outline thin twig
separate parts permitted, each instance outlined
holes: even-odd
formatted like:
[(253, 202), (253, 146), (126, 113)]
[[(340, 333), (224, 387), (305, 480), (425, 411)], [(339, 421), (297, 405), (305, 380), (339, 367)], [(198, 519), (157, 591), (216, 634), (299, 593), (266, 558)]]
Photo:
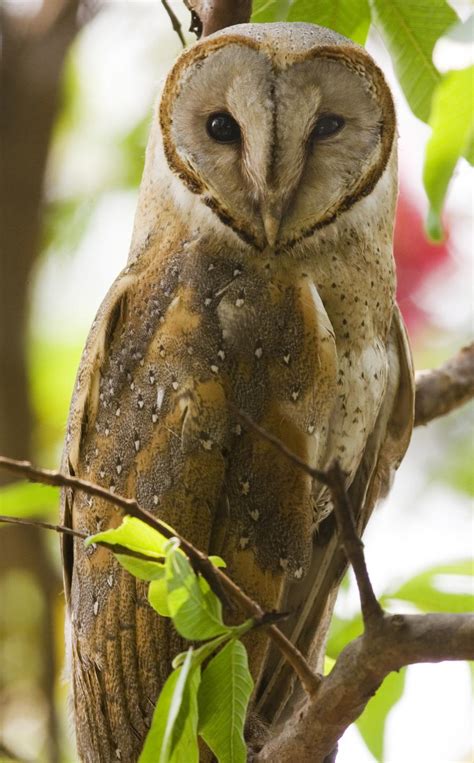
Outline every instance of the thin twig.
[(173, 29), (177, 34), (182, 45), (184, 48), (186, 45), (186, 41), (183, 34), (181, 25), (177, 17), (174, 12), (171, 8), (166, 0), (161, 0), (161, 4), (168, 15)]
[(247, 428), (253, 431), (263, 439), (270, 443), (291, 461), (313, 478), (325, 485), (331, 486), (326, 472), (313, 468), (290, 449), (277, 437), (259, 425), (254, 421), (243, 411), (238, 409), (232, 405), (228, 405), (243, 424)]
[(362, 612), (365, 626), (370, 627), (376, 622), (383, 618), (383, 611), (374, 593), (366, 565), (363, 550), (363, 544), (357, 533), (352, 507), (345, 486), (345, 476), (337, 461), (325, 472), (310, 467), (307, 463), (288, 448), (280, 439), (257, 424), (246, 414), (241, 411), (236, 411), (236, 415), (246, 426), (271, 444), (288, 458), (291, 462), (321, 483), (329, 487), (339, 532), (348, 560), (353, 567), (359, 591)]
[[(73, 536), (78, 537), (85, 541), (89, 536), (85, 533), (62, 525), (50, 523), (44, 521), (27, 519), (5, 515), (0, 515), (0, 523), (31, 526)], [(158, 563), (161, 558), (139, 552), (122, 545), (100, 540), (97, 544), (103, 546), (116, 554), (120, 554), (141, 560)]]
[(5, 523), (9, 524), (31, 526), (51, 530), (56, 532), (75, 536), (84, 539), (88, 537), (87, 534), (81, 532), (61, 525), (49, 523), (44, 521), (36, 520), (32, 520), (16, 517), (12, 517), (5, 515), (0, 515), (0, 523)]
[[(68, 487), (103, 499), (119, 507), (127, 514), (140, 519), (168, 538), (176, 537), (195, 570), (203, 576), (220, 599), (227, 603), (226, 591), (239, 603), (247, 614), (260, 618), (265, 616), (265, 611), (222, 571), (214, 566), (206, 555), (197, 549), (177, 532), (171, 529), (152, 514), (139, 506), (135, 500), (113, 493), (102, 487), (82, 479), (50, 470), (39, 469), (26, 461), (20, 461), (0, 456), (0, 468), (24, 477), (32, 481), (57, 487)], [(321, 683), (319, 676), (313, 672), (301, 653), (275, 625), (268, 625), (267, 630), (268, 634), (294, 669), (307, 693), (313, 695)], [(50, 529), (56, 529), (55, 525)]]
[(358, 535), (354, 519), (354, 515), (349, 496), (345, 487), (345, 474), (336, 460), (328, 470), (327, 475), (329, 479), (333, 505), (340, 537), (348, 560), (354, 571), (359, 593), (364, 624), (367, 628), (383, 619), (384, 613), (374, 593), (366, 565), (363, 542)]

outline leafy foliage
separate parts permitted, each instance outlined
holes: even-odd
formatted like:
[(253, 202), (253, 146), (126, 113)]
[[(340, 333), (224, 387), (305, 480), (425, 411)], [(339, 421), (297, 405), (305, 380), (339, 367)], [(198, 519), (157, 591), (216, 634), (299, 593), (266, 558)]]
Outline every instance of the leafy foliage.
[(199, 756), (197, 737), (197, 692), (200, 681), (200, 667), (193, 670), (192, 659), (193, 651), (191, 647), (182, 666), (170, 674), (164, 686), (157, 703), (154, 713), (150, 731), (146, 740), (138, 763), (178, 763), (185, 760), (191, 763), (197, 763)]
[(402, 668), (401, 672), (392, 672), (387, 678), (371, 700), (366, 710), (357, 721), (357, 727), (369, 750), (378, 761), (384, 761), (384, 747), (385, 725), (389, 713), (401, 698), (405, 687), (406, 670)]
[[(381, 605), (389, 612), (395, 607), (399, 611), (403, 600), (423, 612), (471, 612), (473, 607), (473, 595), (459, 592), (460, 582), (464, 583), (463, 588), (472, 590), (474, 574), (474, 566), (471, 560), (461, 560), (453, 563), (432, 567), (407, 581), (394, 591), (387, 591), (380, 598)], [(402, 696), (405, 687), (406, 669), (396, 673), (391, 673), (385, 680), (356, 723), (365, 743), (374, 757), (381, 763), (384, 759), (384, 742), (386, 721), (390, 712)], [(358, 613), (347, 618), (334, 615), (331, 624), (330, 633), (327, 646), (328, 666), (335, 661), (346, 645), (363, 633), (362, 616)]]
[(440, 217), (449, 181), (459, 158), (464, 154), (470, 163), (474, 164), (474, 111), (472, 105), (472, 95), (474, 91), (474, 65), (464, 69), (452, 71), (445, 74), (434, 92), (429, 122), (432, 128), (432, 134), (427, 146), (424, 170), (424, 184), (430, 203), (430, 209), (428, 219), (428, 230), (432, 238), (438, 240), (442, 237)]
[(305, 21), (317, 24), (332, 29), (362, 45), (365, 43), (371, 21), (370, 10), (368, 0), (322, 0), (316, 3), (311, 0), (294, 0), (289, 10), (287, 17), (288, 21)]
[[(198, 732), (221, 763), (245, 763), (246, 749), (243, 732), (247, 708), (253, 684), (249, 670), (246, 650), (240, 639), (253, 625), (253, 620), (247, 620), (238, 626), (227, 626), (223, 621), (221, 603), (204, 578), (196, 573), (174, 537), (170, 540), (140, 520), (127, 516), (118, 528), (99, 533), (86, 539), (86, 545), (103, 543), (122, 547), (116, 558), (131, 573), (150, 582), (148, 598), (152, 607), (162, 616), (171, 618), (175, 628), (184, 639), (207, 642), (197, 649), (191, 647), (173, 660), (173, 671), (163, 687), (156, 706), (151, 727), (140, 758), (140, 763), (163, 763), (198, 762)], [(223, 561), (217, 557), (211, 559), (216, 566), (223, 566)], [(132, 554), (143, 554), (152, 560), (137, 558)], [(208, 663), (201, 676), (201, 666), (209, 659)]]
[(199, 691), (199, 706), (200, 710), (199, 733), (219, 760), (240, 763), (245, 763), (247, 758), (243, 730), (247, 706), (253, 687), (253, 682), (249, 672), (246, 649), (240, 641), (232, 639), (209, 663), (204, 671)]
[(414, 3), (403, 0), (370, 0), (375, 24), (381, 33), (390, 53), (398, 79), (413, 113), (423, 121), (428, 121), (432, 94), (439, 81), (440, 76), (432, 61), (433, 48), (436, 42), (457, 20), (457, 15), (445, 0), (418, 0)]
[(474, 574), (474, 568), (472, 560), (463, 560), (433, 567), (416, 576), (402, 585), (399, 589), (381, 600), (390, 599), (406, 601), (414, 605), (423, 612), (435, 611), (439, 612), (468, 613), (473, 610), (473, 595), (466, 593), (460, 593), (455, 590), (459, 582), (459, 578), (463, 578), (472, 591), (472, 578)]
[(291, 4), (291, 0), (254, 0), (253, 7), (252, 21), (255, 23), (265, 23), (286, 20), (289, 9)]

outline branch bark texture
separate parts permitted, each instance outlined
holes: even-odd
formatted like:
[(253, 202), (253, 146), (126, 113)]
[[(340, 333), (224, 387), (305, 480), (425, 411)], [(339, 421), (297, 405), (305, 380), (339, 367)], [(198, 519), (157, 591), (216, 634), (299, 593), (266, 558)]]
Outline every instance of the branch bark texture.
[(247, 23), (250, 19), (252, 8), (252, 0), (185, 0), (185, 4), (191, 12), (193, 18), (191, 30), (196, 33), (198, 37), (206, 36), (226, 27), (241, 23)]
[(466, 660), (474, 658), (474, 616), (444, 613), (423, 615), (384, 615), (377, 627), (367, 631), (359, 638), (351, 642), (340, 655), (331, 673), (324, 679), (316, 696), (307, 702), (296, 712), (264, 747), (255, 759), (260, 763), (272, 763), (277, 760), (281, 763), (321, 763), (329, 755), (348, 726), (358, 718), (368, 702), (389, 673), (410, 664), (425, 662), (439, 662), (445, 660)]
[(474, 342), (460, 350), (457, 354), (438, 369), (417, 373), (416, 383), (415, 426), (424, 425), (437, 418), (446, 414), (467, 402), (474, 397)]

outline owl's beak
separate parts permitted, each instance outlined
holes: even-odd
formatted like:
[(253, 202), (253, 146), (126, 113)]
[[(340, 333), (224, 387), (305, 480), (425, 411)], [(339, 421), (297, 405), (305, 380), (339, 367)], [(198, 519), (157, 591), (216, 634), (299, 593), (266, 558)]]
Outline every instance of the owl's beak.
[(267, 241), (270, 247), (274, 246), (276, 242), (281, 222), (281, 215), (274, 209), (264, 209), (262, 212), (262, 219)]

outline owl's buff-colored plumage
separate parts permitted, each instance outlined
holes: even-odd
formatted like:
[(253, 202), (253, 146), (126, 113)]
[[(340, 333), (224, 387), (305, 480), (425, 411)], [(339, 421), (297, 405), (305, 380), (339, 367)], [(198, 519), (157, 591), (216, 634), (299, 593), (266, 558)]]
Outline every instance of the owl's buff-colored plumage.
[[(407, 447), (412, 425), (413, 391), (411, 362), (402, 322), (394, 301), (392, 234), (396, 192), (395, 118), (390, 93), (379, 70), (364, 50), (328, 30), (302, 24), (236, 26), (198, 42), (181, 56), (166, 81), (152, 125), (129, 262), (111, 288), (94, 322), (80, 367), (69, 421), (64, 468), (121, 494), (133, 496), (204, 551), (223, 556), (234, 579), (266, 609), (285, 607), (293, 613), (285, 627), (305, 652), (316, 658), (323, 636), (326, 604), (345, 565), (336, 540), (328, 495), (268, 444), (242, 429), (230, 406), (239, 407), (314, 467), (323, 468), (336, 458), (346, 472), (361, 531)], [(76, 539), (64, 541), (65, 575), (69, 614), (73, 691), (79, 754), (87, 762), (137, 759), (161, 687), (182, 644), (170, 625), (149, 608), (145, 586), (121, 569), (107, 549), (84, 546)], [(249, 643), (258, 712), (269, 722), (291, 693), (291, 677), (277, 655), (268, 650), (264, 634), (254, 634)], [(120, 524), (121, 514), (101, 500), (65, 491), (62, 522), (89, 534)], [(205, 128), (210, 113), (230, 112), (241, 128), (242, 140), (237, 146), (214, 143)], [(346, 125), (338, 135), (318, 144), (311, 137), (317, 116), (342, 113)]]

